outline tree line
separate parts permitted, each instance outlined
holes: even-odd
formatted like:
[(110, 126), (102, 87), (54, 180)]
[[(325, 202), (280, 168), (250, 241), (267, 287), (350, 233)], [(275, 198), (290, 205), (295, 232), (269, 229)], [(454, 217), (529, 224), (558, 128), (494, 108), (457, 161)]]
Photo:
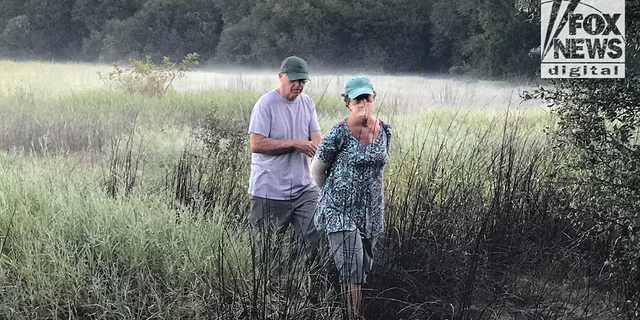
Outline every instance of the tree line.
[(70, 60), (107, 63), (149, 56), (158, 61), (167, 56), (176, 60), (191, 52), (197, 52), (203, 61), (251, 66), (276, 65), (286, 56), (294, 54), (304, 57), (316, 66), (343, 68), (363, 68), (391, 72), (446, 72), (482, 75), (492, 77), (534, 75), (538, 68), (539, 57), (530, 51), (539, 45), (540, 31), (538, 14), (539, 0), (242, 0), (0, 0), (0, 58)]

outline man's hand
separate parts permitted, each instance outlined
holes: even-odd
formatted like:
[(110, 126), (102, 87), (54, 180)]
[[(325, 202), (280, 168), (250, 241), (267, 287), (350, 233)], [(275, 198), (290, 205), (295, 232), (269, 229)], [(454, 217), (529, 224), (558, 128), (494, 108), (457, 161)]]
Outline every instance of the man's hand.
[(296, 152), (302, 153), (305, 154), (311, 158), (313, 158), (314, 157), (318, 147), (319, 146), (312, 141), (300, 140), (294, 140), (293, 148), (294, 148)]
[(319, 135), (319, 131), (315, 131), (311, 137), (312, 139), (315, 138), (319, 142), (299, 139), (291, 139), (279, 140), (265, 137), (259, 134), (251, 133), (250, 140), (250, 147), (252, 152), (273, 155), (277, 155), (292, 152), (297, 152), (305, 154), (310, 157), (314, 156), (319, 144), (320, 138), (314, 136)]

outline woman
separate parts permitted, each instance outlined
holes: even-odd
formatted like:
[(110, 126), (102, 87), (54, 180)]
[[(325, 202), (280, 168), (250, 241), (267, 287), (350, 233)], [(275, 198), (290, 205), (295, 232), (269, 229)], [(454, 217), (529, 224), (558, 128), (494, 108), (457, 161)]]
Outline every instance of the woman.
[(344, 100), (351, 113), (347, 118), (335, 125), (323, 136), (311, 165), (311, 174), (321, 191), (315, 221), (317, 227), (326, 231), (330, 247), (343, 284), (350, 315), (354, 316), (358, 313), (361, 302), (361, 286), (371, 268), (373, 260), (373, 249), (378, 235), (383, 231), (384, 217), (383, 182), (383, 168), (388, 159), (391, 132), (388, 125), (372, 116), (375, 94), (370, 80), (363, 76), (349, 78), (345, 84)]

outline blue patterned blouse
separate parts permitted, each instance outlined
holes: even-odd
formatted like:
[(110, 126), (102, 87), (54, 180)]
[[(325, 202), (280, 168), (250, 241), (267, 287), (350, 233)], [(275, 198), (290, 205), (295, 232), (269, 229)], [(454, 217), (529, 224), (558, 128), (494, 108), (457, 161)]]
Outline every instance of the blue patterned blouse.
[(321, 191), (314, 222), (319, 230), (323, 229), (328, 233), (343, 231), (352, 231), (357, 228), (369, 238), (381, 233), (384, 229), (383, 169), (388, 159), (389, 147), (391, 133), (390, 126), (380, 121), (381, 129), (377, 138), (372, 144), (364, 145), (353, 136), (348, 127), (345, 119), (335, 125), (324, 135), (316, 153), (316, 157), (323, 162), (331, 166), (328, 177)]

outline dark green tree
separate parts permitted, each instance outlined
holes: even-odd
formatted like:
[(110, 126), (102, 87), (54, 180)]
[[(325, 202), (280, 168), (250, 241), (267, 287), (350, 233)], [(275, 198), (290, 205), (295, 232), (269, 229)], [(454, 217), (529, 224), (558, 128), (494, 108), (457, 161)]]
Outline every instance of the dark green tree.
[(82, 23), (87, 30), (100, 32), (105, 25), (106, 21), (114, 19), (124, 20), (131, 17), (142, 8), (145, 0), (76, 0), (73, 6), (71, 13), (73, 19)]
[(482, 31), (479, 20), (479, 10), (475, 1), (459, 0), (450, 1), (440, 0), (436, 0), (429, 16), (432, 26), (432, 45), (430, 49), (431, 53), (437, 64), (439, 71), (447, 72), (451, 68), (453, 73), (464, 73), (469, 72), (470, 68), (469, 62), (473, 47), (470, 44), (470, 40), (482, 33)]
[(472, 38), (470, 43), (471, 55), (471, 62), (478, 72), (495, 78), (504, 77), (524, 77), (533, 78), (539, 66), (539, 56), (530, 52), (540, 45), (540, 26), (536, 16), (537, 12), (528, 7), (521, 6), (522, 1), (516, 0), (507, 1), (503, 0), (484, 0), (479, 7), (479, 21), (483, 32), (477, 36)]
[(525, 77), (532, 78), (539, 67), (539, 56), (530, 52), (539, 46), (540, 36), (539, 14), (537, 10), (540, 4), (535, 1), (528, 2), (519, 0), (484, 0), (480, 1), (460, 0), (449, 1), (439, 0), (435, 4), (431, 16), (431, 20), (433, 24), (433, 45), (431, 49), (433, 56), (440, 61), (442, 70), (448, 68), (453, 73), (471, 74), (477, 76), (493, 78), (508, 77)]
[(322, 13), (312, 1), (304, 0), (300, 1), (286, 0), (259, 3), (255, 5), (249, 14), (235, 24), (225, 26), (225, 30), (222, 32), (218, 55), (218, 60), (253, 65), (273, 65), (278, 63), (285, 57), (291, 55), (298, 55), (308, 60), (315, 60), (316, 54), (315, 49), (319, 47), (318, 30), (322, 30), (328, 23), (322, 19)]
[(20, 15), (9, 19), (4, 28), (2, 33), (0, 33), (0, 56), (5, 55), (10, 56), (21, 55), (29, 57), (33, 56), (33, 51), (29, 48), (25, 48), (25, 44), (31, 43), (31, 24), (27, 15)]
[(204, 60), (215, 54), (222, 26), (221, 14), (215, 6), (204, 0), (190, 0), (186, 1), (170, 0), (148, 0), (134, 15), (125, 19), (113, 18), (106, 20), (101, 30), (93, 30), (89, 36), (84, 40), (84, 51), (103, 61), (109, 62), (129, 58), (139, 58), (148, 55), (160, 62), (163, 56), (167, 56), (173, 59), (178, 59), (191, 52), (198, 52)]
[(74, 0), (47, 1), (43, 0), (30, 0), (26, 1), (4, 0), (0, 2), (0, 25), (2, 29), (0, 36), (0, 52), (4, 51), (5, 55), (22, 58), (49, 58), (63, 57), (72, 58), (78, 50), (82, 37), (86, 30), (72, 20), (70, 12)]
[(60, 0), (56, 1), (38, 0), (30, 0), (25, 3), (25, 14), (28, 16), (31, 28), (31, 43), (25, 43), (25, 48), (30, 48), (42, 58), (53, 59), (57, 58), (64, 59), (77, 58), (76, 55), (80, 48), (82, 39), (88, 32), (81, 24), (72, 19), (71, 12), (75, 0)]
[[(375, 1), (369, 0), (356, 2), (340, 1), (301, 1), (280, 0), (256, 3), (249, 14), (234, 24), (226, 25), (222, 33), (218, 54), (219, 60), (240, 63), (273, 65), (279, 63), (283, 57), (293, 54), (300, 55), (311, 61), (325, 62), (335, 66), (350, 68), (384, 69), (388, 71), (418, 71), (428, 69), (432, 61), (429, 57), (429, 28), (428, 13), (430, 6), (430, 1), (405, 0), (399, 1)], [(412, 8), (412, 10), (398, 10), (398, 8)]]
[(398, 1), (378, 1), (369, 0), (357, 2), (347, 2), (346, 8), (337, 8), (335, 22), (340, 25), (334, 29), (336, 36), (341, 36), (341, 41), (336, 44), (334, 56), (331, 61), (338, 61), (343, 60), (345, 64), (355, 67), (361, 66), (371, 68), (377, 68), (392, 72), (409, 72), (432, 71), (436, 63), (430, 55), (431, 37), (429, 15), (432, 5), (431, 1), (402, 0)]
[(538, 69), (536, 57), (528, 52), (537, 45), (539, 29), (534, 6), (523, 7), (524, 0), (396, 0), (299, 0), (236, 0), (58, 0), (0, 0), (0, 52), (3, 56), (19, 58), (74, 59), (110, 62), (150, 56), (157, 62), (165, 55), (177, 60), (190, 52), (198, 52), (204, 62), (215, 56), (217, 61), (253, 65), (275, 65), (286, 55), (297, 54), (316, 64), (349, 69), (362, 69), (392, 72), (424, 72), (475, 71), (476, 75), (494, 77), (530, 75)]
[(2, 32), (9, 20), (13, 18), (24, 14), (24, 6), (25, 2), (20, 0), (0, 0), (0, 32)]
[(216, 0), (211, 3), (216, 6), (221, 13), (224, 26), (231, 26), (237, 23), (245, 17), (248, 16), (254, 6), (261, 1), (255, 0)]

